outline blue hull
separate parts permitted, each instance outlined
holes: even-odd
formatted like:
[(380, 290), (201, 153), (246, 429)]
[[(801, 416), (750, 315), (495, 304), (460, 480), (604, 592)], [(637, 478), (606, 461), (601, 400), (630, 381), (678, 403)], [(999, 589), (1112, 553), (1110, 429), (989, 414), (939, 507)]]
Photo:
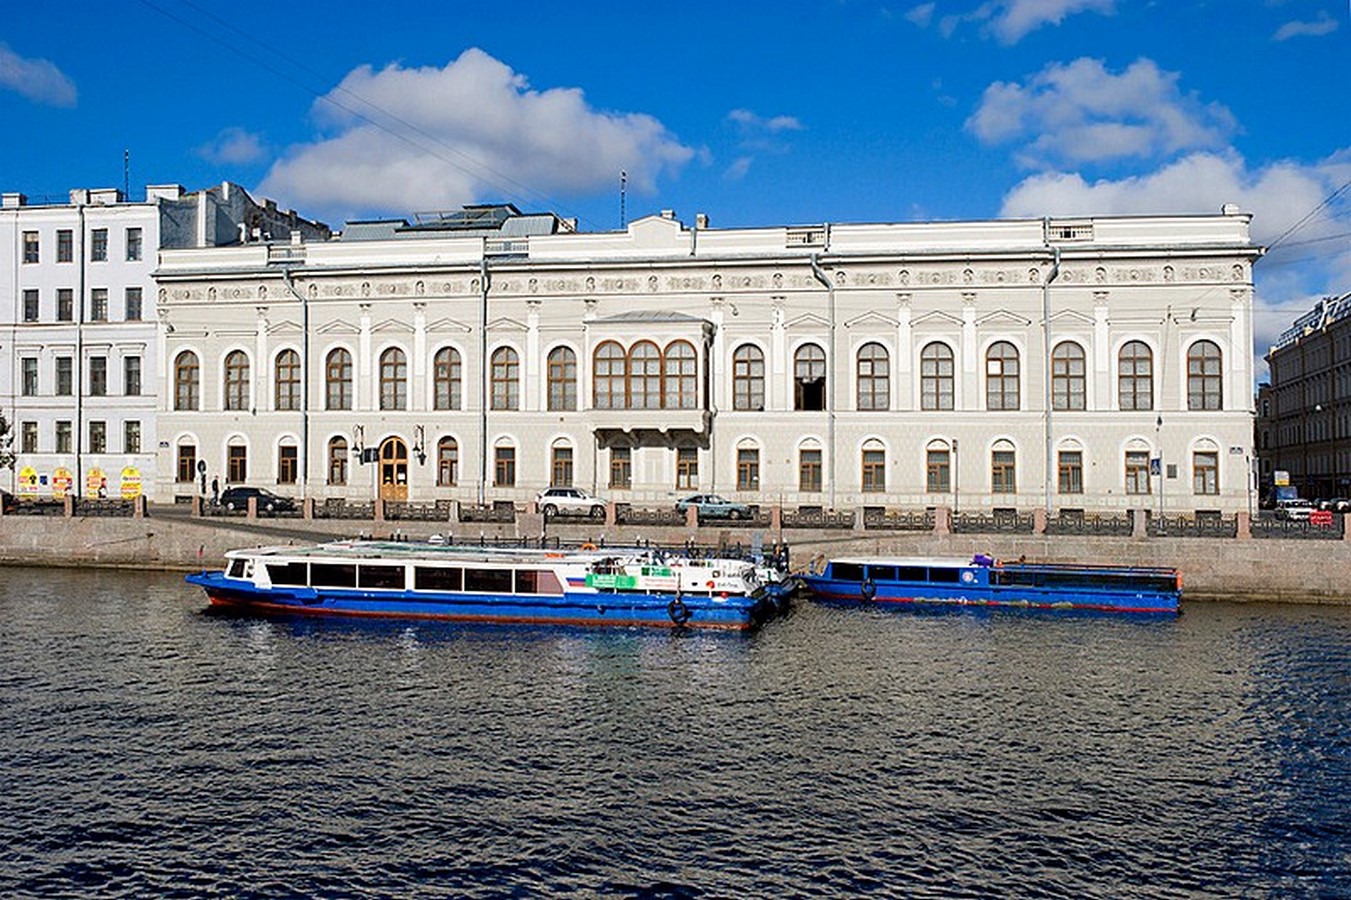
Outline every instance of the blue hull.
[(801, 579), (816, 600), (854, 605), (938, 605), (942, 606), (1089, 611), (1158, 614), (1174, 614), (1178, 612), (1180, 592), (1171, 593), (1127, 590), (1076, 591), (1010, 587), (975, 584), (947, 588), (931, 584), (922, 586), (876, 583), (870, 592), (858, 582), (807, 575)]
[(458, 621), (574, 625), (677, 627), (740, 630), (752, 628), (778, 611), (776, 598), (767, 594), (750, 597), (720, 597), (629, 592), (617, 593), (566, 592), (560, 596), (530, 596), (459, 592), (418, 592), (274, 587), (264, 590), (216, 571), (188, 575), (185, 580), (204, 589), (213, 606), (251, 612), (290, 615), (325, 615)]

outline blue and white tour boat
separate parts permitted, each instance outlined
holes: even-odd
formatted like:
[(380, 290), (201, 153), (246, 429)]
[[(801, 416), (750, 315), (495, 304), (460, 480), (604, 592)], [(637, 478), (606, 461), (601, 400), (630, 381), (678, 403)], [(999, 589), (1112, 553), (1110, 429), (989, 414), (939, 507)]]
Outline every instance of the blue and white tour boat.
[(1181, 595), (1181, 575), (1173, 568), (998, 561), (979, 554), (971, 560), (935, 558), (843, 558), (827, 560), (815, 571), (798, 576), (805, 589), (817, 600), (853, 604), (905, 604), (1083, 610), (1140, 613), (1177, 613)]
[(273, 546), (228, 551), (225, 570), (189, 574), (186, 580), (204, 589), (213, 607), (266, 613), (413, 618), (512, 623), (748, 629), (779, 612), (787, 601), (789, 580), (769, 583), (753, 562), (727, 558), (690, 558), (637, 549), (555, 551), (478, 548), (415, 542), (352, 540), (304, 546)]

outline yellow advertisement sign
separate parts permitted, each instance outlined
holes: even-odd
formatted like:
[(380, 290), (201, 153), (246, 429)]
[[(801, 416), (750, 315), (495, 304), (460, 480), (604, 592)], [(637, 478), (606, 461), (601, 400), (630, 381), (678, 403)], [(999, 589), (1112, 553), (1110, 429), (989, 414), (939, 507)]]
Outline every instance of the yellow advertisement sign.
[(25, 466), (19, 470), (17, 490), (20, 496), (27, 497), (34, 497), (38, 494), (39, 477), (36, 469), (31, 466)]
[(106, 475), (100, 467), (90, 467), (86, 477), (86, 491), (85, 495), (87, 499), (107, 498), (107, 480)]
[(139, 469), (134, 467), (126, 467), (121, 470), (121, 477), (120, 496), (126, 500), (135, 500), (141, 495), (142, 489), (141, 474)]
[(53, 473), (52, 484), (54, 499), (60, 500), (64, 500), (71, 491), (73, 484), (73, 475), (70, 469), (63, 466), (56, 468)]

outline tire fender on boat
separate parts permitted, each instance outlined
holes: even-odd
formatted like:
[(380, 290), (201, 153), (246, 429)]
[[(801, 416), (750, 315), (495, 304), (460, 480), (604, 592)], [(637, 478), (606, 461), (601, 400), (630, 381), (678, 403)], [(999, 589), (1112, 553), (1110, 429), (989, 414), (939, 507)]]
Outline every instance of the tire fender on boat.
[(589, 542), (585, 542), (581, 544), (579, 549), (582, 551), (593, 551), (598, 549), (596, 544)]
[(870, 579), (866, 579), (861, 583), (860, 590), (861, 595), (865, 601), (870, 601), (874, 599), (876, 592), (876, 584)]
[(689, 621), (691, 614), (690, 610), (681, 598), (677, 597), (670, 601), (667, 609), (668, 615), (673, 623), (677, 625), (682, 625)]

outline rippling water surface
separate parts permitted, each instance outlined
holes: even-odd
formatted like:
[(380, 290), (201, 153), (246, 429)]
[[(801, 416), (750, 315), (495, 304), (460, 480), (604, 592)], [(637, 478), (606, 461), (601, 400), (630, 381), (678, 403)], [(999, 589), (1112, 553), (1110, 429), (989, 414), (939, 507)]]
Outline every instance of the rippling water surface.
[(750, 636), (229, 618), (206, 613), (204, 598), (174, 575), (0, 570), (0, 896), (589, 896), (1224, 897), (1351, 896), (1351, 609), (1191, 604), (1177, 620), (829, 609), (808, 604)]

